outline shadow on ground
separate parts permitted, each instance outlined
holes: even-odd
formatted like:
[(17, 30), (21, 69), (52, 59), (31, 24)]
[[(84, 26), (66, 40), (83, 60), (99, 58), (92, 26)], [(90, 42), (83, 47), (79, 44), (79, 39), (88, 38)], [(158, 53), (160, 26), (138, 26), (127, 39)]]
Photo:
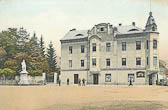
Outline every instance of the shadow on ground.
[(110, 101), (100, 102), (102, 101), (86, 104), (70, 105), (57, 104), (50, 106), (46, 108), (42, 108), (38, 110), (168, 110), (168, 106), (165, 106), (168, 102), (164, 102), (150, 101), (128, 101), (118, 100), (116, 101)]

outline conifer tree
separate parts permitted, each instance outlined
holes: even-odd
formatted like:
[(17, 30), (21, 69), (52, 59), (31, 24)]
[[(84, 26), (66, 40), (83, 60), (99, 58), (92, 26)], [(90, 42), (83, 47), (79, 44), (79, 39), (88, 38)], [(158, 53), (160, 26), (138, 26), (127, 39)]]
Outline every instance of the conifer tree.
[(50, 42), (49, 47), (47, 49), (47, 58), (49, 66), (51, 72), (55, 72), (56, 70), (57, 62), (56, 61), (56, 57), (55, 50), (53, 46), (52, 42)]
[(45, 56), (45, 49), (43, 37), (41, 34), (40, 43), (41, 54), (44, 58)]

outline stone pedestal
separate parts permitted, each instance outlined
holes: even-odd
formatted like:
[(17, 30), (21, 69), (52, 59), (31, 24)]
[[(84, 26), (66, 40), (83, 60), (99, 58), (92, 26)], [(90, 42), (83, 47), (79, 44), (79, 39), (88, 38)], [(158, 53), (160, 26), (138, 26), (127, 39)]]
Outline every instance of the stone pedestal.
[(29, 84), (28, 79), (28, 72), (26, 71), (21, 71), (20, 74), (20, 80), (18, 84), (21, 85), (28, 85)]

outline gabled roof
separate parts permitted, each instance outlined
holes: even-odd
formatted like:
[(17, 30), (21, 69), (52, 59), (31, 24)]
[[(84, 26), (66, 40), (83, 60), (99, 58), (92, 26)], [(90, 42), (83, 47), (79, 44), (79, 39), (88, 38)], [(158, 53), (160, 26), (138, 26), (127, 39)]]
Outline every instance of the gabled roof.
[(117, 28), (118, 34), (126, 34), (139, 33), (143, 32), (143, 29), (141, 29), (133, 25), (127, 25), (123, 26), (118, 26)]
[(87, 38), (88, 36), (88, 30), (71, 30), (60, 40), (69, 40), (78, 39)]

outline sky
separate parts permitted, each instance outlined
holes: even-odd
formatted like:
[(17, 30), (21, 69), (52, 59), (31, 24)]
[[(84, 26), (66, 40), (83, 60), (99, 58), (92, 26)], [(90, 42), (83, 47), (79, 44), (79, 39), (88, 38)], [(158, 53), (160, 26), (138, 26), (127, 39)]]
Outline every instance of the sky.
[[(10, 27), (14, 27), (18, 28), (23, 27), (31, 34), (35, 31), (38, 37), (43, 35), (46, 47), (50, 43), (48, 42), (52, 41), (56, 50), (56, 53), (59, 57), (61, 54), (61, 46), (60, 39), (63, 38), (66, 33), (71, 29), (75, 28), (78, 30), (91, 29), (95, 25), (101, 23), (110, 23), (117, 27), (120, 22), (123, 25), (129, 25), (133, 23), (131, 22), (136, 22), (136, 26), (140, 27), (140, 28), (144, 29), (147, 19), (149, 15), (150, 7), (150, 0), (0, 0), (0, 31), (5, 30)], [(167, 40), (168, 42), (168, 0), (152, 0), (151, 10), (158, 26), (158, 29), (160, 33), (159, 43), (160, 49), (160, 59), (164, 60), (168, 60), (168, 45)]]

